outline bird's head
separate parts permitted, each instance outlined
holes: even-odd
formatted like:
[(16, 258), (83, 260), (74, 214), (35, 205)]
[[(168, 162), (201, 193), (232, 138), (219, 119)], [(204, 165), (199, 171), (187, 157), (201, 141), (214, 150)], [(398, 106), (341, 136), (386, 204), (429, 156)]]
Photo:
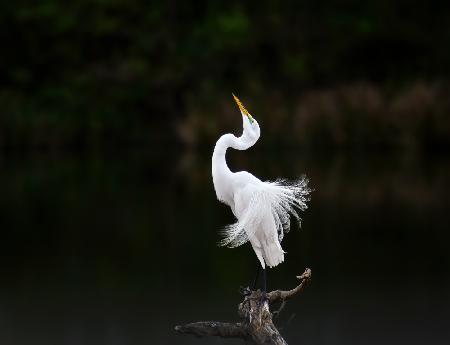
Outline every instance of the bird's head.
[(251, 115), (247, 110), (239, 99), (233, 94), (233, 97), (237, 104), (239, 108), (243, 118), (243, 132), (242, 137), (252, 143), (252, 145), (259, 139), (260, 133), (260, 128), (258, 123)]

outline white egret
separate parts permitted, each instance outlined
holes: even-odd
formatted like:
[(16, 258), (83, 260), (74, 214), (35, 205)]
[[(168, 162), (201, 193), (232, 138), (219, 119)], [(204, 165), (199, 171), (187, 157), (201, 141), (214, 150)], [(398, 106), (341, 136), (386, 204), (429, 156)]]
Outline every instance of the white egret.
[(231, 134), (225, 134), (220, 137), (215, 146), (212, 158), (212, 174), (214, 186), (218, 200), (229, 206), (237, 220), (234, 224), (228, 225), (223, 231), (224, 238), (220, 241), (219, 245), (233, 248), (241, 245), (249, 241), (261, 265), (258, 269), (262, 268), (264, 275), (264, 293), (266, 289), (266, 279), (265, 266), (274, 267), (283, 262), (285, 253), (280, 244), (285, 234), (290, 228), (290, 218), (291, 214), (300, 223), (298, 210), (305, 210), (310, 190), (307, 185), (309, 181), (304, 177), (294, 181), (287, 181), (283, 179), (278, 179), (274, 182), (262, 181), (247, 171), (232, 172), (227, 165), (225, 154), (229, 147), (239, 150), (246, 150), (255, 144), (260, 136), (260, 128), (258, 123), (245, 108), (238, 98), (233, 94), (234, 99), (239, 107), (243, 120), (243, 133), (239, 138)]

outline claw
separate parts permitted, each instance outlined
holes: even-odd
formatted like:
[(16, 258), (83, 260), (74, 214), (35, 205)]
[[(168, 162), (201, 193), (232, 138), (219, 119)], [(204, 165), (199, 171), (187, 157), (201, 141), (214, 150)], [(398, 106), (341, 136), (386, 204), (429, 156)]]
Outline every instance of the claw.
[(260, 304), (263, 305), (267, 302), (267, 303), (269, 302), (269, 298), (267, 297), (267, 293), (264, 291), (263, 291), (260, 298)]
[(239, 289), (240, 294), (246, 297), (247, 296), (251, 295), (252, 291), (249, 287), (242, 287), (242, 285)]

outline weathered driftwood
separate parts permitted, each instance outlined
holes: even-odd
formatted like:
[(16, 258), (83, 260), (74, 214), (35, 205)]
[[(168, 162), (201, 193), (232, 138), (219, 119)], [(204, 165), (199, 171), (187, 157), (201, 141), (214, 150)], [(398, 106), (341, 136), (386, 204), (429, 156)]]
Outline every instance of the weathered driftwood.
[[(262, 345), (288, 345), (282, 337), (273, 323), (273, 315), (279, 312), (284, 305), (285, 301), (291, 298), (303, 290), (311, 278), (311, 271), (308, 267), (303, 274), (297, 277), (300, 281), (299, 285), (293, 289), (288, 291), (284, 291), (278, 290), (267, 293), (265, 299), (260, 290), (252, 291), (247, 287), (244, 291), (244, 300), (239, 304), (238, 313), (241, 321), (237, 323), (214, 322), (212, 321), (191, 323), (184, 325), (175, 327), (175, 331), (179, 333), (195, 335), (199, 337), (212, 336), (216, 336), (224, 338), (242, 338), (247, 344)], [(281, 307), (277, 312), (271, 313), (268, 306), (281, 302)]]

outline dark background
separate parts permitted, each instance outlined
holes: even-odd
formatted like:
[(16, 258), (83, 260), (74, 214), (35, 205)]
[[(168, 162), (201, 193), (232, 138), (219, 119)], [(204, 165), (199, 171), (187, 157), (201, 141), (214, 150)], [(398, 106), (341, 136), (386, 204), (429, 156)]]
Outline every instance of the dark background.
[(197, 320), (236, 320), (240, 285), (248, 285), (254, 274), (256, 259), (249, 245), (233, 250), (216, 247), (219, 229), (234, 221), (230, 210), (216, 201), (210, 174), (210, 159), (216, 139), (225, 132), (241, 133), (241, 119), (230, 93), (237, 94), (261, 126), (261, 140), (249, 151), (228, 153), (231, 170), (248, 170), (262, 179), (295, 178), (306, 172), (314, 190), (300, 230), (291, 231), (285, 239), (286, 262), (268, 272), (269, 289), (292, 287), (305, 267), (311, 267), (314, 281), (303, 294), (288, 304), (278, 323), (289, 344), (448, 344), (450, 312), (449, 196), (450, 184), (450, 5), (443, 1), (328, 1), (194, 2), (118, 0), (68, 2), (45, 0), (35, 3), (20, 0), (0, 5), (0, 233), (0, 344), (239, 344), (218, 339), (197, 339), (174, 334), (174, 325)]

